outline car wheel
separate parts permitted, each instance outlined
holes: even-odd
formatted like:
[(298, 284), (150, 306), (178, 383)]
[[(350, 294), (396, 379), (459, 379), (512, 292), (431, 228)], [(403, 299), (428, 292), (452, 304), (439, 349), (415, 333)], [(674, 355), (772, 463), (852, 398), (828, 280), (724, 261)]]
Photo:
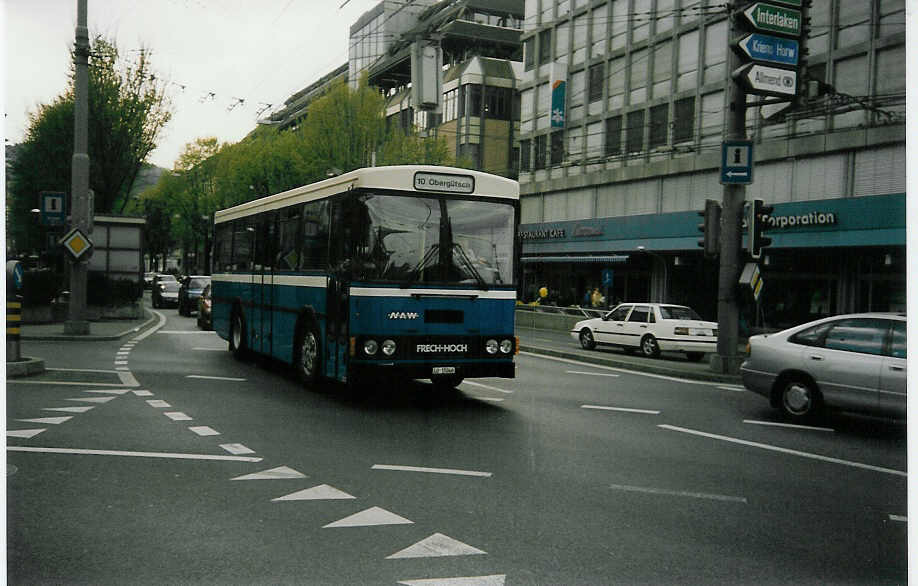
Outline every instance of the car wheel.
[(232, 316), (230, 325), (229, 348), (233, 355), (238, 360), (245, 359), (247, 352), (245, 340), (245, 323), (240, 310), (237, 309)]
[(587, 350), (591, 350), (595, 349), (596, 345), (595, 340), (591, 331), (587, 328), (583, 328), (579, 335), (579, 340), (582, 347)]
[(304, 383), (311, 384), (318, 380), (321, 366), (320, 337), (314, 326), (299, 326), (294, 341), (294, 369), (299, 380)]
[(660, 353), (659, 345), (656, 339), (653, 335), (648, 334), (642, 338), (640, 349), (643, 355), (647, 357), (658, 357)]
[(431, 378), (432, 383), (437, 390), (446, 391), (454, 389), (462, 383), (464, 379), (462, 376), (456, 375), (433, 375)]
[(689, 361), (693, 362), (697, 362), (701, 361), (704, 356), (704, 352), (686, 352), (686, 356)]
[(803, 420), (811, 418), (819, 412), (821, 405), (821, 397), (814, 384), (801, 378), (790, 378), (784, 380), (780, 388), (780, 406), (783, 413), (790, 418), (796, 420)]

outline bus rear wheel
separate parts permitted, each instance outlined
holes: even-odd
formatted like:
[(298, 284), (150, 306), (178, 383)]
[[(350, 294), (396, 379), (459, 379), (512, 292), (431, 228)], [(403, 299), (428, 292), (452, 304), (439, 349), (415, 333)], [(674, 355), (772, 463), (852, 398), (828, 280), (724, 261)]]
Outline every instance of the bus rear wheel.
[(241, 312), (238, 309), (233, 312), (230, 325), (229, 348), (233, 355), (238, 360), (245, 359), (247, 352), (245, 340), (246, 339), (245, 322)]
[(462, 376), (454, 375), (432, 375), (431, 380), (435, 388), (439, 390), (451, 390), (456, 388), (462, 383), (464, 379)]
[(314, 326), (299, 326), (294, 342), (294, 369), (299, 380), (304, 383), (313, 383), (318, 381), (321, 363), (321, 358), (319, 341), (320, 337)]

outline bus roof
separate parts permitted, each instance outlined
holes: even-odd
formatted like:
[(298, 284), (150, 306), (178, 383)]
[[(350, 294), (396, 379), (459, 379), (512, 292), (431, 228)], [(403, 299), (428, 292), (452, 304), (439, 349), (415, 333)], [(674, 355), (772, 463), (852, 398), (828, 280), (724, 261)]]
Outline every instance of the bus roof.
[(215, 213), (215, 223), (224, 222), (263, 211), (283, 208), (287, 206), (319, 199), (354, 189), (384, 189), (438, 195), (475, 195), (519, 200), (519, 185), (517, 181), (479, 171), (443, 166), (421, 165), (401, 165), (357, 169), (341, 175), (241, 204)]

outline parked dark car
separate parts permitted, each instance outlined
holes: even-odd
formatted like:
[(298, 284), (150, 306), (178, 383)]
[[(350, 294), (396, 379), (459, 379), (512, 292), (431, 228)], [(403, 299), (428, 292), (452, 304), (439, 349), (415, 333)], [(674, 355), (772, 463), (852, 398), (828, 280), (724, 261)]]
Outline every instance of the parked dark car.
[(152, 292), (152, 303), (154, 308), (178, 306), (178, 294), (180, 286), (172, 275), (158, 275), (154, 280)]
[(144, 285), (144, 289), (152, 289), (153, 282), (154, 276), (155, 278), (155, 273), (151, 272), (146, 272), (143, 277)]
[(212, 322), (211, 311), (212, 307), (211, 290), (211, 285), (209, 282), (198, 299), (197, 325), (199, 329), (206, 330), (212, 330)]
[(197, 310), (198, 304), (198, 299), (201, 295), (205, 287), (210, 284), (211, 276), (195, 275), (189, 275), (182, 279), (178, 295), (178, 310), (180, 315), (186, 316), (190, 316), (192, 312)]

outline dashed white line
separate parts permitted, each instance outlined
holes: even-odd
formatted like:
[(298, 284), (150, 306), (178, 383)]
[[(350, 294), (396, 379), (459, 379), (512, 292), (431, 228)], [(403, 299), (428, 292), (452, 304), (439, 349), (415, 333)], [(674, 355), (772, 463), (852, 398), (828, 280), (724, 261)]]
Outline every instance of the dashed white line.
[(207, 426), (193, 426), (188, 428), (191, 431), (200, 436), (210, 436), (221, 435), (219, 432)]
[(443, 474), (471, 476), (478, 477), (491, 477), (493, 473), (479, 471), (450, 469), (407, 466), (395, 465), (387, 465), (375, 464), (370, 468), (378, 470), (404, 471)]
[(238, 382), (244, 382), (247, 380), (245, 378), (225, 377), (216, 376), (196, 375), (187, 375), (186, 378), (202, 379), (209, 380), (216, 380)]
[(233, 454), (246, 454), (255, 453), (255, 452), (242, 444), (236, 443), (231, 444), (221, 444), (220, 447), (225, 450)]
[(131, 392), (137, 396), (153, 396), (153, 393), (148, 390), (135, 390)]
[(642, 487), (613, 484), (609, 487), (616, 490), (667, 496), (674, 496), (733, 502), (747, 503), (747, 499), (744, 497), (685, 491), (680, 491), (663, 489), (648, 487)]
[(193, 420), (193, 418), (182, 412), (166, 412), (163, 414), (174, 421), (186, 421)]
[(619, 377), (622, 375), (613, 373), (602, 373), (582, 371), (576, 371), (568, 370), (567, 373), (570, 374), (575, 374), (591, 376)]
[(149, 400), (145, 401), (152, 407), (157, 408), (168, 408), (172, 405), (163, 400), (157, 400)]
[(613, 407), (594, 405), (581, 405), (581, 408), (586, 409), (603, 410), (621, 412), (645, 414), (658, 415), (662, 412), (658, 410), (653, 410), (630, 408)]

